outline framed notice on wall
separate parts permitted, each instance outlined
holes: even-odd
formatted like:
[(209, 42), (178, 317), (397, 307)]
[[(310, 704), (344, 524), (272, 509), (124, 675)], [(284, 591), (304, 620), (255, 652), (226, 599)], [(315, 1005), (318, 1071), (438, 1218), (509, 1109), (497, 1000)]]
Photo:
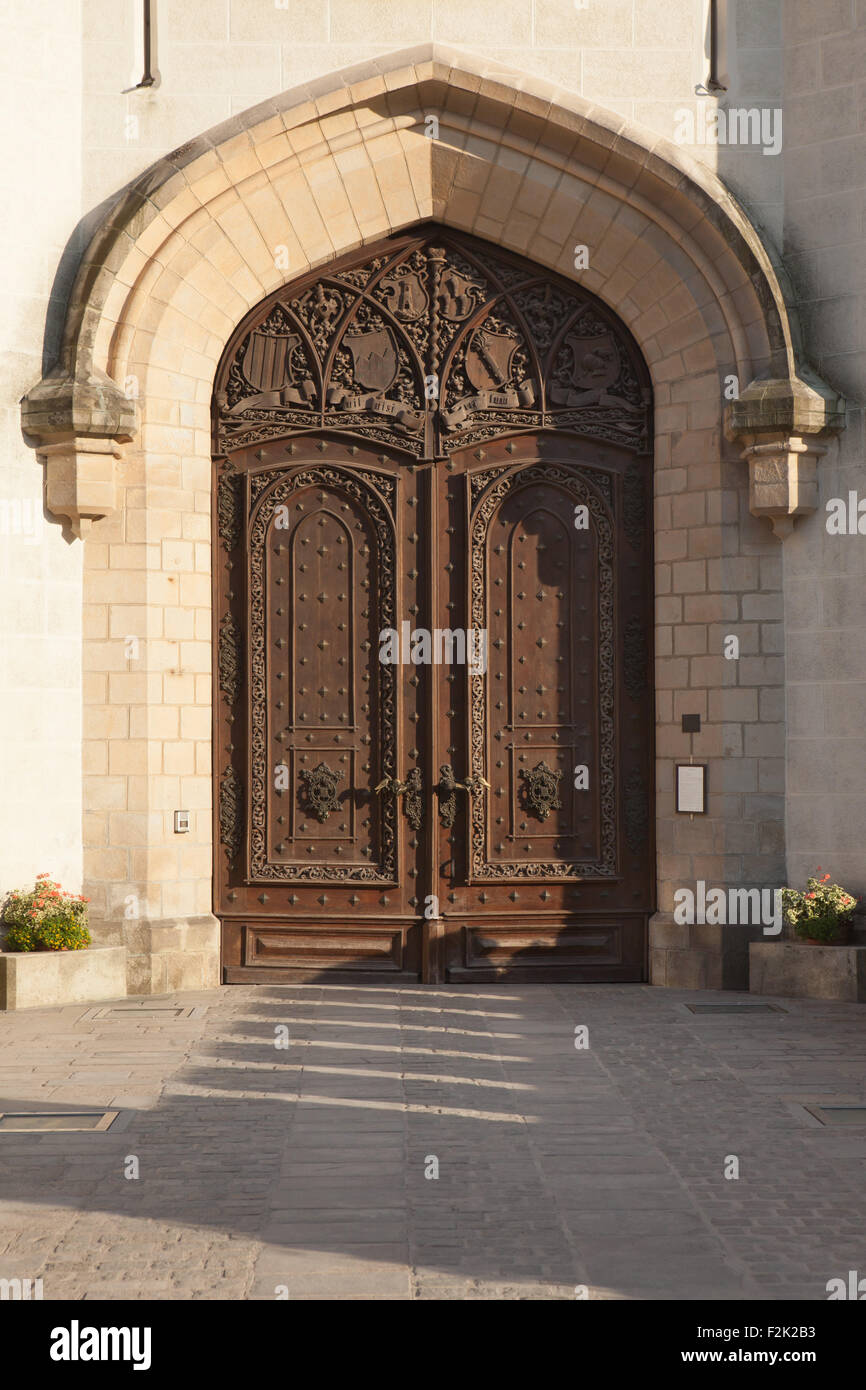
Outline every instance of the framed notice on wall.
[(706, 812), (707, 764), (677, 764), (676, 769), (676, 812), (684, 814), (702, 814)]

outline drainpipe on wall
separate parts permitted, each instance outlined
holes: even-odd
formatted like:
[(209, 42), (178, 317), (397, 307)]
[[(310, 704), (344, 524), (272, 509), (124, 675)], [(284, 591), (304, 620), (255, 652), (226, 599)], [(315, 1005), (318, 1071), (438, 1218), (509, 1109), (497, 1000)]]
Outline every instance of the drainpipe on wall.
[(155, 35), (156, 19), (153, 0), (142, 0), (143, 16), (142, 38), (143, 40), (142, 57), (143, 74), (141, 80), (132, 86), (122, 90), (124, 94), (138, 90), (150, 88), (158, 85), (160, 80), (159, 73), (153, 70), (153, 56), (155, 52)]
[(709, 38), (709, 73), (706, 85), (709, 93), (728, 91), (727, 59), (728, 43), (728, 23), (727, 0), (710, 0), (708, 20)]

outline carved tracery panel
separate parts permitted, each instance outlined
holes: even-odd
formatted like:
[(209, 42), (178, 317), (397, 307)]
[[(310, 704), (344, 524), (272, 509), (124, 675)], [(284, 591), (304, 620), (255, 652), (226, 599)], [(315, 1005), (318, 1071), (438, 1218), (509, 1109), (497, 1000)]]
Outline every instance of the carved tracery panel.
[(378, 256), (360, 252), (358, 266), (327, 271), (271, 296), (248, 317), (234, 338), (217, 383), (215, 428), (218, 451), (227, 452), (278, 437), (323, 429), (344, 432), (398, 448), (417, 458), (433, 458), (516, 431), (566, 429), (636, 450), (646, 448), (649, 404), (634, 346), (620, 323), (592, 296), (502, 252), (436, 228), (426, 234), (397, 238)]

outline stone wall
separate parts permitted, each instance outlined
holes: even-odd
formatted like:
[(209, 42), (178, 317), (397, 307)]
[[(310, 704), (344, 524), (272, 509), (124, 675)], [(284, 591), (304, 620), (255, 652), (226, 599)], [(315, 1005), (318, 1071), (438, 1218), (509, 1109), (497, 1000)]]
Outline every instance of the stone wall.
[[(431, 41), (461, 47), (483, 58), (491, 75), (499, 65), (544, 79), (671, 140), (683, 107), (701, 105), (693, 89), (707, 78), (707, 0), (303, 0), (161, 0), (157, 7), (156, 58), (161, 84), (148, 91), (121, 93), (142, 76), (138, 50), (139, 0), (83, 0), (85, 85), (84, 204), (93, 206), (156, 160), (213, 125), (287, 89), (365, 61)], [(730, 68), (746, 96), (778, 96), (780, 0), (730, 0)], [(781, 204), (780, 183), (766, 195), (771, 162), (742, 147), (736, 152), (741, 184), (760, 205)], [(713, 166), (717, 151), (698, 142), (690, 152)]]
[(51, 872), (71, 890), (80, 891), (82, 867), (81, 824), (81, 595), (83, 550), (43, 508), (42, 468), (22, 437), (19, 399), (42, 376), (45, 328), (68, 286), (68, 265), (60, 264), (81, 212), (81, 5), (78, 0), (55, 0), (50, 11), (22, 0), (5, 5), (2, 19), (4, 156), (0, 181), (0, 323), (0, 600), (0, 901), (12, 887), (30, 887), (39, 871)]
[[(117, 509), (95, 524), (87, 541), (86, 744), (90, 760), (88, 874), (95, 909), (106, 918), (160, 923), (205, 914), (210, 904), (210, 503), (209, 405), (214, 369), (229, 335), (246, 311), (285, 280), (360, 244), (431, 216), (534, 257), (554, 270), (572, 271), (576, 244), (589, 248), (581, 282), (618, 311), (636, 337), (652, 374), (656, 409), (658, 653), (658, 783), (660, 908), (669, 912), (676, 887), (694, 880), (765, 884), (781, 875), (778, 632), (772, 621), (781, 583), (779, 545), (766, 525), (749, 515), (748, 470), (722, 432), (724, 377), (785, 374), (790, 365), (781, 297), (761, 243), (718, 185), (693, 183), (675, 146), (654, 159), (643, 132), (570, 96), (515, 73), (486, 79), (476, 61), (428, 48), (381, 65), (356, 68), (347, 87), (325, 78), (227, 125), (148, 176), (148, 207), (112, 213), (111, 238), (91, 251), (111, 276), (82, 281), (88, 327), (77, 370), (104, 372), (139, 395), (141, 423), (117, 470)], [(700, 713), (704, 724), (693, 751), (711, 762), (711, 798), (707, 820), (689, 822), (673, 814), (673, 763), (690, 751), (679, 726), (682, 713)], [(720, 650), (728, 625), (741, 625), (742, 660), (727, 663)], [(175, 836), (171, 814), (180, 808), (192, 811), (192, 834)], [(424, 128), (432, 111), (440, 125), (433, 139)]]
[(820, 865), (855, 893), (866, 894), (866, 783), (863, 776), (866, 729), (866, 515), (858, 534), (828, 535), (826, 502), (856, 493), (866, 511), (863, 404), (866, 397), (866, 130), (864, 126), (864, 76), (866, 72), (866, 7), (862, 2), (789, 0), (784, 9), (786, 131), (785, 154), (786, 183), (784, 250), (800, 309), (808, 355), (815, 367), (849, 397), (849, 427), (821, 465), (819, 514), (799, 527), (784, 548), (788, 742), (787, 828), (789, 873), (799, 884)]

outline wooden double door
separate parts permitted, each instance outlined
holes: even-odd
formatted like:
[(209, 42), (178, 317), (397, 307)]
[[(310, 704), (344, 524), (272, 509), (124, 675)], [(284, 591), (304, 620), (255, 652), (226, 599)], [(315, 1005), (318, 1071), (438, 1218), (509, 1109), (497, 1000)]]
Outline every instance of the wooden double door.
[[(646, 924), (653, 907), (650, 461), (645, 450), (563, 429), (502, 429), (475, 443), (459, 411), (528, 410), (533, 401), (508, 395), (506, 330), (468, 336), (485, 317), (481, 295), (462, 303), (459, 278), (435, 300), (421, 260), (404, 254), (417, 240), (389, 245), (376, 274), (398, 258), (380, 321), (359, 326), (343, 366), (377, 403), (387, 399), (388, 342), (417, 320), (422, 290), (445, 323), (464, 324), (462, 403), (452, 407), (448, 448), (432, 430), (448, 401), (417, 399), (403, 448), (393, 417), (371, 427), (342, 432), (328, 425), (335, 397), (322, 378), (304, 388), (298, 363), (327, 315), (303, 317), (304, 295), (287, 304), (274, 334), (239, 333), (221, 397), (215, 509), (215, 841), (215, 909), (222, 921), (225, 982), (328, 979), (637, 981), (645, 978)], [(600, 368), (569, 349), (564, 392), (582, 386), (575, 373), (612, 373), (596, 332)], [(321, 410), (323, 428), (287, 437), (278, 426), (307, 421), (307, 409)], [(539, 359), (536, 377), (553, 374)]]
[(221, 588), (222, 678), (243, 686), (243, 699), (217, 701), (220, 753), (242, 822), (236, 856), (222, 855), (218, 885), (226, 980), (387, 975), (404, 979), (642, 979), (653, 880), (649, 806), (652, 725), (648, 667), (648, 583), (604, 500), (624, 483), (614, 451), (557, 439), (522, 439), (420, 465), (331, 439), (324, 447), (269, 445), (235, 459), (250, 521), (235, 564), (225, 566)]

